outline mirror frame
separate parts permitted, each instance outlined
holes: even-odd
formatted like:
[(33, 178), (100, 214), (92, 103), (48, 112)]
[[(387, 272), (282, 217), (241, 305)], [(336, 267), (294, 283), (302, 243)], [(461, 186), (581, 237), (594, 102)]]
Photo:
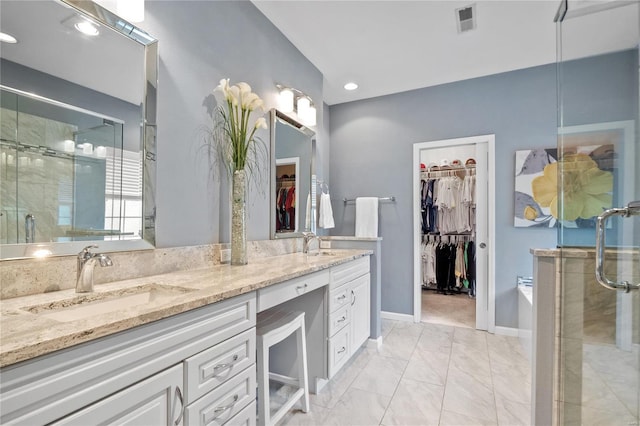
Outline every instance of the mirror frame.
[(101, 251), (106, 252), (155, 249), (156, 239), (156, 162), (157, 158), (156, 131), (157, 126), (156, 119), (159, 57), (158, 56), (158, 40), (144, 31), (90, 0), (52, 0), (72, 8), (78, 13), (85, 16), (141, 45), (144, 49), (144, 79), (143, 100), (141, 104), (141, 116), (142, 120), (140, 146), (143, 156), (143, 174), (142, 178), (143, 194), (143, 217), (142, 238), (134, 240), (103, 241), (105, 240), (89, 241), (38, 243), (24, 243), (0, 245), (0, 260), (18, 259), (40, 257), (43, 249), (47, 256), (56, 256), (75, 255), (85, 246), (93, 244), (99, 245)]
[(276, 109), (270, 109), (270, 198), (269, 206), (270, 212), (270, 235), (271, 239), (297, 238), (303, 235), (302, 231), (282, 233), (277, 233), (276, 230), (275, 206), (276, 202), (276, 157), (275, 153), (276, 135), (276, 125), (278, 122), (296, 129), (309, 138), (311, 145), (310, 177), (311, 199), (311, 232), (316, 232), (315, 209), (316, 211), (316, 186), (315, 163), (315, 147), (316, 141), (315, 136), (315, 132), (287, 115)]

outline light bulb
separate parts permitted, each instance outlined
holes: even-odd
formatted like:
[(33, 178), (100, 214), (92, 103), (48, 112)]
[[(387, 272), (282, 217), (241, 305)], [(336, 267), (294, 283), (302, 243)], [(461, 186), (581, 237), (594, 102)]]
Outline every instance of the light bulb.
[(317, 112), (315, 107), (314, 106), (310, 106), (307, 110), (307, 111), (306, 117), (304, 117), (305, 124), (308, 126), (314, 126), (317, 124), (316, 113)]
[(285, 88), (280, 91), (278, 101), (279, 105), (279, 109), (284, 113), (289, 113), (293, 111), (294, 107), (294, 95), (293, 91), (287, 88)]
[(308, 110), (310, 106), (310, 99), (306, 97), (302, 97), (298, 99), (297, 104), (297, 110), (298, 116), (303, 117), (307, 115), (308, 114)]

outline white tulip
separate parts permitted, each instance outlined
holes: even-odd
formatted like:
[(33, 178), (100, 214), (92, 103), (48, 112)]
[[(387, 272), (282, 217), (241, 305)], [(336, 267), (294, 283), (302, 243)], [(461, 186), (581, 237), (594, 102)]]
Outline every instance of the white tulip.
[(231, 102), (233, 106), (237, 106), (239, 102), (240, 96), (240, 90), (238, 86), (234, 85), (228, 89), (228, 96), (226, 97), (227, 101)]
[(229, 81), (231, 81), (227, 78), (228, 79), (221, 79), (218, 86), (214, 89), (214, 93), (216, 91), (220, 91), (226, 99), (228, 99)]
[(258, 128), (268, 129), (266, 119), (263, 117), (261, 117), (256, 120), (255, 126), (256, 130)]
[(243, 109), (247, 109), (252, 112), (254, 108), (252, 106), (257, 99), (258, 101), (259, 97), (255, 93), (249, 92), (250, 93), (245, 93), (242, 97), (242, 107)]
[(252, 103), (251, 108), (252, 111), (259, 108), (260, 110), (264, 112), (264, 101), (260, 98), (258, 98)]
[(251, 89), (250, 85), (244, 82), (240, 82), (236, 85), (239, 87), (241, 95), (243, 95), (243, 96), (249, 93), (251, 93)]

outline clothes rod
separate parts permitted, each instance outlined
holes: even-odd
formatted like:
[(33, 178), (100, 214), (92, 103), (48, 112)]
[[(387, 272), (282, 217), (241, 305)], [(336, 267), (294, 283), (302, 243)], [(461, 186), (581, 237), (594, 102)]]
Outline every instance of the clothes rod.
[[(381, 202), (395, 202), (396, 200), (395, 196), (391, 196), (389, 197), (380, 197), (377, 199)], [(357, 200), (353, 199), (350, 199), (344, 198), (343, 201), (346, 205), (346, 203), (354, 202)]]

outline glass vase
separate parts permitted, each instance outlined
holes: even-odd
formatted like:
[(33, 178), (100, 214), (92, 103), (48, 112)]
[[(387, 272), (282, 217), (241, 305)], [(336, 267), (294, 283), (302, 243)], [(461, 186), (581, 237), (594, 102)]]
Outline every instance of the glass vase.
[(246, 265), (248, 262), (247, 256), (246, 225), (246, 174), (245, 170), (237, 170), (233, 172), (232, 193), (232, 208), (231, 247), (231, 265)]

